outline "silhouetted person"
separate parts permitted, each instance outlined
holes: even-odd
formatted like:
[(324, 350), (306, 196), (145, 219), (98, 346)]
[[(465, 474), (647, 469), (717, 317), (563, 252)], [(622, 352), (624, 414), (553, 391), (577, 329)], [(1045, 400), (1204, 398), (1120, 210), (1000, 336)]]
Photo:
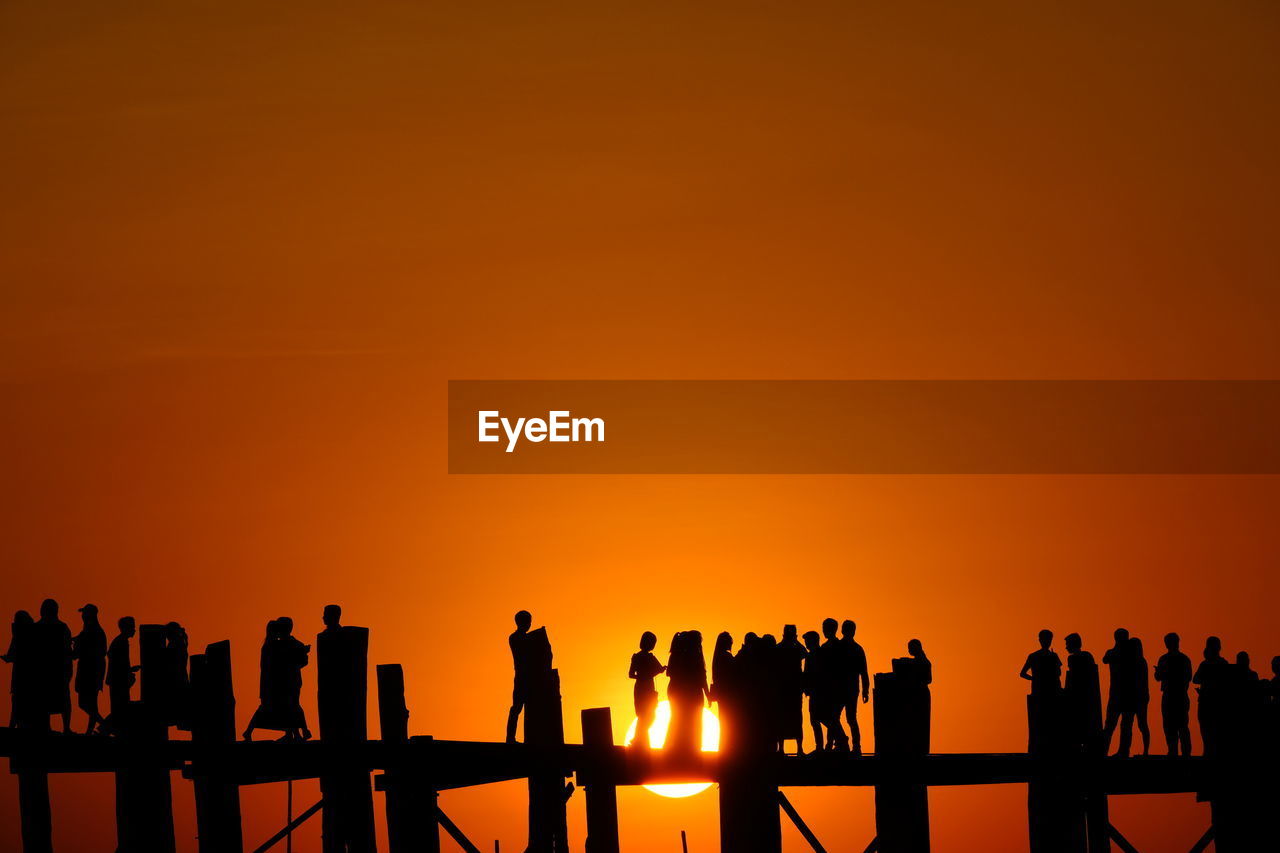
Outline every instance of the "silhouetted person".
[(1039, 649), (1028, 656), (1019, 674), (1021, 678), (1031, 681), (1031, 694), (1035, 696), (1058, 695), (1061, 690), (1061, 679), (1062, 663), (1057, 653), (1050, 650), (1054, 634), (1048, 630), (1041, 630), (1038, 635)]
[(668, 683), (667, 695), (671, 711), (671, 718), (665, 745), (669, 754), (684, 757), (695, 756), (701, 748), (702, 735), (702, 709), (709, 700), (709, 692), (700, 632), (691, 630), (677, 633), (673, 638), (667, 667)]
[(1072, 746), (1090, 755), (1098, 750), (1103, 723), (1102, 716), (1099, 671), (1094, 656), (1082, 648), (1082, 639), (1078, 633), (1071, 633), (1064, 640), (1067, 656), (1064, 696)]
[(1145, 658), (1142, 641), (1134, 636), (1130, 641), (1132, 649), (1132, 659), (1134, 679), (1134, 718), (1142, 739), (1143, 747), (1142, 755), (1148, 755), (1150, 747), (1150, 733), (1148, 717), (1148, 711), (1150, 699), (1150, 666)]
[(51, 599), (47, 599), (41, 604), (40, 618), (32, 628), (33, 667), (39, 686), (40, 703), (38, 710), (41, 717), (37, 724), (40, 728), (46, 727), (48, 715), (57, 714), (62, 717), (64, 733), (71, 733), (71, 714), (70, 687), (73, 670), (71, 643), (72, 639), (68, 626), (58, 618), (58, 603)]
[(89, 718), (85, 734), (93, 734), (103, 721), (99, 708), (99, 695), (104, 683), (106, 667), (107, 639), (98, 619), (98, 608), (92, 604), (86, 604), (78, 610), (82, 614), (83, 629), (73, 640), (73, 656), (76, 660), (75, 689), (78, 707), (86, 713)]
[(10, 680), (11, 708), (9, 728), (28, 726), (32, 722), (33, 712), (35, 679), (31, 662), (31, 629), (35, 621), (26, 610), (19, 610), (15, 614), (11, 630), (11, 639), (6, 652), (0, 659), (13, 667)]
[(1192, 753), (1189, 726), (1189, 713), (1190, 707), (1189, 690), (1193, 675), (1191, 659), (1180, 651), (1180, 637), (1175, 633), (1168, 633), (1164, 639), (1167, 652), (1159, 658), (1155, 671), (1155, 679), (1161, 684), (1161, 702), (1162, 724), (1169, 756), (1188, 756)]
[(514, 676), (512, 703), (508, 716), (506, 731), (506, 743), (516, 743), (516, 731), (520, 714), (525, 708), (528, 702), (532, 676), (530, 654), (528, 647), (528, 636), (532, 622), (532, 616), (527, 610), (521, 610), (514, 615), (516, 630), (509, 635), (509, 645), (513, 660)]
[(632, 655), (629, 669), (628, 677), (635, 680), (633, 695), (637, 724), (636, 735), (633, 743), (652, 749), (652, 743), (650, 730), (654, 722), (658, 700), (658, 693), (654, 683), (655, 677), (666, 670), (653, 653), (657, 640), (656, 635), (647, 631), (642, 635), (638, 652)]
[(125, 711), (131, 700), (131, 689), (136, 680), (140, 666), (131, 664), (130, 647), (130, 639), (136, 635), (136, 626), (134, 618), (125, 616), (118, 620), (119, 634), (112, 640), (108, 649), (107, 658), (106, 684), (108, 688), (109, 712), (117, 728)]
[(260, 727), (284, 732), (280, 740), (308, 740), (311, 736), (300, 701), (302, 682), (301, 671), (309, 662), (310, 646), (302, 643), (292, 636), (293, 622), (287, 616), (268, 622), (267, 633), (261, 652), (260, 703), (243, 735), (245, 740), (251, 740), (253, 731)]
[(188, 666), (189, 659), (188, 636), (184, 628), (177, 621), (170, 621), (164, 628), (164, 645), (161, 658), (164, 714), (166, 722), (182, 729), (189, 729), (190, 703), (190, 684)]
[(804, 689), (809, 698), (809, 720), (815, 742), (814, 754), (822, 752), (825, 744), (824, 729), (830, 721), (832, 703), (829, 694), (829, 680), (822, 671), (821, 644), (821, 637), (815, 630), (804, 633), (803, 638), (807, 652), (804, 664)]
[(1206, 641), (1203, 660), (1198, 666), (1193, 677), (1193, 683), (1197, 685), (1198, 700), (1197, 714), (1205, 755), (1214, 756), (1221, 754), (1224, 740), (1225, 712), (1229, 700), (1231, 673), (1231, 665), (1221, 654), (1221, 640), (1215, 636), (1209, 636)]
[(778, 750), (785, 753), (784, 740), (796, 740), (797, 755), (804, 755), (803, 740), (804, 720), (803, 716), (804, 678), (803, 668), (807, 653), (803, 644), (798, 640), (796, 625), (784, 625), (782, 641), (778, 644), (776, 654), (778, 681), (776, 686), (779, 693)]
[(1134, 648), (1127, 629), (1119, 628), (1114, 633), (1115, 645), (1104, 654), (1103, 661), (1108, 665), (1110, 672), (1108, 697), (1103, 736), (1104, 748), (1108, 751), (1117, 726), (1121, 729), (1117, 756), (1127, 757), (1131, 751), (1132, 733), (1137, 701), (1137, 682)]
[(862, 754), (860, 730), (857, 718), (857, 711), (859, 692), (863, 704), (869, 702), (871, 681), (865, 652), (862, 646), (855, 641), (856, 624), (853, 620), (845, 619), (841, 626), (841, 639), (849, 648), (848, 666), (851, 679), (851, 692), (842, 696), (844, 711), (848, 725), (852, 754), (858, 755)]
[(856, 690), (853, 686), (852, 663), (850, 659), (851, 647), (837, 637), (838, 623), (834, 618), (826, 618), (821, 625), (824, 639), (819, 651), (821, 662), (819, 669), (823, 683), (822, 690), (826, 697), (828, 714), (825, 723), (827, 731), (827, 750), (849, 751), (849, 739), (840, 720), (841, 714), (851, 699), (856, 702)]
[(913, 639), (908, 642), (908, 657), (893, 659), (892, 664), (892, 671), (915, 682), (920, 685), (927, 686), (932, 683), (932, 664), (925, 654), (920, 639)]
[(738, 711), (736, 662), (732, 651), (733, 639), (730, 633), (726, 631), (718, 635), (713, 648), (710, 691), (711, 699), (717, 703), (720, 726), (720, 752), (727, 753), (732, 752), (736, 745), (734, 739), (738, 733), (738, 722), (735, 715)]

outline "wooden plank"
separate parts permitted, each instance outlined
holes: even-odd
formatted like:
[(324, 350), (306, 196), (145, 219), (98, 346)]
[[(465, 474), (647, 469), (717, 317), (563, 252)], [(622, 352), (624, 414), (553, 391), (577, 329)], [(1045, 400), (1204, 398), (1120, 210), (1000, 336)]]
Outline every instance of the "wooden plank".
[(783, 792), (778, 791), (778, 800), (783, 810), (788, 816), (815, 853), (827, 853), (816, 836), (802, 819), (800, 815)]

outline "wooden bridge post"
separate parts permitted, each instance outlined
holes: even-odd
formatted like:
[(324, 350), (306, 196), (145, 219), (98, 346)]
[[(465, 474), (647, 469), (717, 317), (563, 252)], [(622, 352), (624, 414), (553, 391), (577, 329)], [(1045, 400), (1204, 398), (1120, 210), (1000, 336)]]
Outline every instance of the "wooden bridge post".
[(562, 703), (558, 671), (552, 668), (552, 651), (545, 629), (540, 628), (526, 634), (528, 660), (530, 668), (524, 727), (526, 744), (537, 767), (531, 769), (529, 779), (529, 837), (527, 853), (568, 853), (565, 775), (563, 771), (563, 751), (564, 743)]
[[(607, 780), (593, 781), (589, 778), (585, 791), (587, 832), (586, 853), (619, 853), (619, 836), (616, 786)], [(614, 743), (610, 708), (584, 709), (581, 713), (583, 743), (590, 759), (600, 770), (607, 763), (612, 752)]]
[[(873, 696), (873, 723), (877, 761), (881, 756), (911, 760), (927, 756), (930, 748), (931, 697), (927, 684), (907, 673), (891, 672), (875, 674)], [(875, 785), (875, 816), (879, 852), (884, 853), (928, 853), (930, 846), (928, 791), (926, 785), (901, 782)]]
[(1069, 746), (1068, 726), (1061, 692), (1043, 695), (1029, 695), (1027, 699), (1029, 734), (1029, 753), (1041, 763), (1038, 771), (1028, 784), (1028, 820), (1030, 853), (1085, 853), (1090, 849), (1086, 815), (1091, 813), (1096, 823), (1100, 816), (1097, 799), (1091, 802), (1077, 774), (1065, 772), (1070, 759), (1078, 759)]
[(124, 719), (117, 721), (119, 737), (128, 744), (129, 764), (116, 772), (117, 853), (173, 853), (176, 847), (172, 808), (171, 769), (166, 763), (163, 750), (168, 738), (168, 727), (164, 718), (172, 699), (169, 689), (172, 680), (166, 666), (164, 642), (165, 627), (160, 625), (141, 625), (138, 630), (141, 671), (141, 702), (129, 704)]
[[(52, 853), (52, 817), (47, 772), (42, 769), (25, 769), (11, 761), (11, 769), (17, 774), (22, 846), (24, 853)], [(21, 729), (37, 737), (49, 734), (49, 714), (35, 713), (17, 721)]]
[[(212, 752), (235, 742), (236, 736), (235, 703), (232, 680), (230, 642), (225, 640), (208, 645), (204, 654), (191, 655), (190, 672), (192, 696), (192, 741), (202, 749)], [(200, 853), (242, 853), (243, 845), (239, 789), (237, 784), (202, 773), (199, 758), (193, 762), (192, 775), (196, 806), (197, 836)]]
[[(438, 794), (430, 783), (429, 778), (409, 767), (388, 767), (381, 779), (381, 786), (385, 794), (388, 840), (391, 853), (440, 853), (440, 825), (435, 817)], [(409, 741), (407, 723), (409, 714), (404, 698), (404, 676), (401, 664), (380, 664), (376, 668), (381, 741), (390, 747), (406, 745)]]
[[(367, 662), (369, 629), (360, 627), (342, 626), (323, 630), (318, 636), (316, 644), (318, 702), (320, 737), (325, 744), (361, 744), (367, 740)], [(368, 770), (351, 769), (321, 775), (320, 783), (324, 805), (322, 812), (323, 853), (376, 853), (371, 780)]]
[(726, 769), (719, 786), (721, 853), (781, 853), (781, 810), (777, 786), (768, 773), (766, 762), (750, 757), (745, 757)]

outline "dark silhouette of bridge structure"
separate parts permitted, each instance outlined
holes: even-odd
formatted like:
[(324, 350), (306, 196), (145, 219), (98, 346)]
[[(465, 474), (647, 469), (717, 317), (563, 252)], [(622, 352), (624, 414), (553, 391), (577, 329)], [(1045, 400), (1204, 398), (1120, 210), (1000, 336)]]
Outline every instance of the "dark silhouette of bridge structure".
[[(1211, 824), (1200, 839), (1187, 839), (1192, 853), (1214, 844), (1220, 853), (1268, 849), (1268, 806), (1276, 803), (1275, 764), (1265, 751), (1227, 756), (1110, 758), (1071, 751), (1047, 724), (1028, 696), (1032, 751), (1020, 754), (935, 754), (929, 748), (930, 700), (928, 688), (882, 672), (875, 677), (872, 714), (877, 753), (860, 756), (835, 752), (799, 757), (770, 752), (708, 753), (676, 760), (660, 751), (614, 744), (610, 708), (582, 710), (583, 744), (565, 744), (558, 672), (548, 667), (529, 688), (524, 743), (456, 741), (409, 734), (403, 671), (398, 663), (376, 666), (379, 738), (368, 737), (367, 630), (352, 629), (319, 645), (320, 739), (311, 741), (237, 742), (229, 641), (215, 643), (191, 658), (191, 739), (172, 739), (146, 665), (162, 644), (161, 626), (142, 626), (139, 637), (142, 666), (142, 693), (112, 737), (72, 736), (31, 729), (0, 729), (0, 752), (18, 779), (24, 853), (51, 853), (53, 818), (48, 786), (49, 773), (109, 773), (115, 776), (117, 849), (122, 853), (166, 853), (175, 849), (172, 788), (175, 771), (194, 788), (200, 853), (266, 853), (304, 822), (320, 815), (324, 853), (375, 853), (375, 794), (382, 791), (390, 853), (438, 852), (446, 836), (468, 853), (480, 850), (439, 807), (438, 794), (452, 789), (522, 779), (528, 783), (528, 853), (568, 853), (566, 817), (571, 795), (579, 788), (585, 801), (588, 853), (617, 853), (619, 847), (617, 787), (707, 780), (718, 785), (722, 852), (778, 853), (782, 846), (782, 820), (791, 820), (814, 851), (825, 853), (820, 838), (785, 796), (784, 788), (805, 786), (874, 787), (876, 836), (866, 846), (867, 853), (926, 853), (930, 848), (928, 789), (939, 786), (1013, 784), (1027, 786), (1029, 849), (1034, 853), (1095, 853), (1135, 849), (1108, 819), (1108, 800), (1115, 795), (1194, 793), (1211, 804)], [(322, 798), (261, 844), (248, 845), (241, 829), (240, 787), (305, 779), (320, 779)]]

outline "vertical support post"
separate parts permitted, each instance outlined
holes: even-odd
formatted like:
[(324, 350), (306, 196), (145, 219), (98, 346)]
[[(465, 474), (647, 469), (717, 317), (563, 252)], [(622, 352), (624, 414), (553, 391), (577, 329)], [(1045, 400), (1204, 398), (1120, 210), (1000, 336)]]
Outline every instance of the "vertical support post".
[(619, 838), (616, 785), (602, 774), (609, 763), (614, 743), (610, 708), (584, 709), (581, 713), (583, 743), (595, 772), (587, 781), (585, 793), (587, 830), (586, 853), (619, 853)]
[(721, 853), (781, 853), (781, 810), (778, 798), (778, 788), (769, 778), (763, 762), (747, 760), (736, 761), (727, 771), (719, 786)]
[[(52, 824), (47, 772), (39, 769), (16, 769), (18, 784), (22, 847), (23, 853), (52, 853)], [(44, 731), (48, 730), (48, 715), (44, 719)], [(36, 726), (27, 731), (36, 732)]]
[(243, 841), (239, 789), (236, 784), (201, 768), (202, 761), (236, 740), (235, 703), (232, 680), (230, 642), (224, 640), (207, 646), (204, 654), (192, 655), (190, 659), (192, 699), (192, 740), (200, 749), (191, 769), (195, 796), (198, 844), (200, 853), (243, 853)]
[(552, 650), (544, 627), (528, 633), (526, 641), (530, 669), (527, 701), (525, 711), (525, 741), (535, 766), (529, 775), (529, 841), (527, 853), (567, 853), (567, 821), (563, 761), (563, 715), (558, 672), (552, 666)]
[[(325, 744), (358, 744), (367, 741), (367, 659), (369, 632), (367, 628), (347, 626), (324, 629), (317, 637), (317, 682), (320, 737)], [(324, 853), (372, 853), (376, 851), (371, 780), (368, 770), (351, 769), (332, 772), (321, 776), (320, 782), (323, 800), (322, 827)]]
[[(1030, 853), (1085, 853), (1090, 847), (1086, 823), (1088, 796), (1081, 786), (1078, 773), (1067, 774), (1073, 758), (1078, 762), (1079, 758), (1071, 754), (1069, 733), (1062, 694), (1054, 693), (1027, 696), (1029, 743), (1029, 752), (1038, 762), (1037, 772), (1028, 785), (1028, 818)], [(1091, 803), (1094, 815), (1099, 818), (1096, 798)]]
[[(922, 758), (928, 754), (930, 739), (931, 695), (926, 683), (908, 671), (874, 675), (873, 706), (873, 723), (877, 757)], [(877, 836), (881, 853), (927, 853), (930, 849), (930, 834), (927, 786), (904, 782), (890, 782), (875, 786), (875, 815)]]
[(171, 769), (165, 762), (163, 747), (167, 740), (167, 725), (164, 720), (170, 682), (165, 665), (164, 627), (160, 625), (144, 625), (139, 627), (139, 641), (142, 682), (142, 701), (130, 710), (119, 731), (120, 736), (128, 745), (129, 764), (116, 772), (116, 804), (118, 853), (173, 853), (176, 847), (172, 808)]
[[(440, 829), (435, 817), (438, 795), (427, 778), (407, 767), (389, 766), (381, 779), (385, 797), (389, 845), (391, 853), (440, 853)], [(376, 667), (376, 680), (378, 693), (381, 740), (387, 746), (403, 746), (409, 742), (407, 722), (409, 714), (405, 701), (403, 669), (400, 664), (381, 664)]]

